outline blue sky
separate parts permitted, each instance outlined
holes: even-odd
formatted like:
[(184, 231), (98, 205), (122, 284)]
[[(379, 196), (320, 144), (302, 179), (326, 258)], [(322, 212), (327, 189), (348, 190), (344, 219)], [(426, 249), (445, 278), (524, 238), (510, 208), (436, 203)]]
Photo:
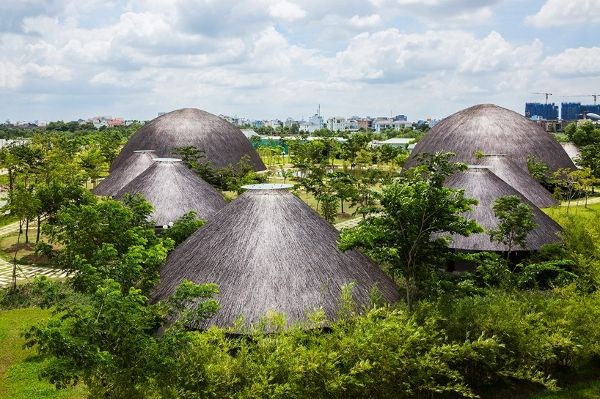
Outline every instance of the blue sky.
[(262, 119), (310, 116), (320, 103), (324, 116), (407, 114), (411, 121), (428, 117), (440, 118), (465, 107), (480, 103), (494, 103), (523, 113), (524, 102), (544, 99), (530, 92), (552, 91), (555, 103), (568, 100), (591, 102), (591, 97), (571, 98), (558, 95), (600, 94), (600, 0), (127, 0), (21, 0), (0, 2), (0, 120), (66, 120), (104, 115), (151, 120), (157, 113), (184, 107), (197, 107), (215, 113)]

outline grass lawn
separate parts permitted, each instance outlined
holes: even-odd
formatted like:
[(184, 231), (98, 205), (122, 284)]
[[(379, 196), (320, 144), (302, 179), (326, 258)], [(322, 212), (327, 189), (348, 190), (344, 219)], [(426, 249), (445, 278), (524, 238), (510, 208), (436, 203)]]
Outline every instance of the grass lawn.
[(30, 242), (27, 244), (24, 243), (25, 239), (23, 233), (21, 236), (18, 244), (17, 245), (18, 237), (18, 233), (14, 233), (6, 236), (0, 237), (0, 258), (12, 262), (16, 250), (16, 258), (18, 263), (43, 266), (47, 264), (47, 258), (35, 255), (35, 228), (30, 233)]
[(9, 399), (41, 399), (45, 398), (60, 399), (74, 399), (83, 398), (85, 394), (84, 389), (80, 387), (58, 391), (54, 386), (47, 382), (39, 380), (38, 375), (43, 363), (36, 355), (34, 350), (23, 348), (24, 339), (21, 335), (23, 330), (48, 317), (51, 311), (37, 308), (27, 308), (23, 309), (6, 310), (0, 311), (0, 398)]
[(592, 204), (589, 204), (587, 208), (582, 205), (570, 206), (568, 209), (566, 206), (562, 206), (542, 209), (543, 211), (555, 220), (560, 224), (564, 223), (568, 217), (572, 217), (589, 221), (595, 220), (596, 218), (600, 217), (600, 203), (596, 203)]

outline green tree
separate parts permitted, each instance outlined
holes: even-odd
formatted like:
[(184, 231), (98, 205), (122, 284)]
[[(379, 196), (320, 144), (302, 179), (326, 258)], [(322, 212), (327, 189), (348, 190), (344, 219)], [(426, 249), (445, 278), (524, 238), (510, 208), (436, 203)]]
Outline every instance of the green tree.
[(482, 230), (474, 221), (465, 219), (461, 214), (469, 210), (477, 201), (465, 198), (463, 191), (442, 186), (443, 181), (449, 176), (467, 166), (450, 162), (451, 153), (438, 153), (433, 155), (424, 154), (421, 159), (421, 165), (411, 169), (400, 179), (384, 188), (380, 200), (382, 210), (378, 216), (371, 216), (360, 222), (357, 227), (342, 232), (339, 245), (342, 250), (361, 248), (376, 260), (384, 265), (394, 277), (402, 276), (404, 280), (407, 306), (412, 310), (414, 301), (419, 292), (419, 288), (430, 275), (433, 270), (439, 267), (440, 261), (448, 255), (448, 241), (445, 235), (452, 234), (468, 235)]
[(600, 179), (600, 142), (599, 144), (595, 144), (584, 146), (579, 149), (580, 153), (578, 158), (576, 160), (577, 165), (584, 168), (589, 168), (593, 176)]
[(324, 219), (333, 224), (337, 215), (337, 204), (338, 204), (336, 195), (330, 192), (326, 191), (319, 194), (317, 198), (321, 205), (321, 209), (320, 212)]
[(346, 201), (355, 202), (357, 199), (358, 193), (356, 187), (356, 181), (349, 173), (338, 171), (331, 174), (329, 178), (329, 183), (335, 195), (340, 201), (341, 214), (344, 214), (344, 205)]
[(533, 212), (531, 207), (521, 201), (519, 197), (512, 195), (500, 197), (495, 200), (493, 207), (494, 214), (499, 221), (497, 227), (488, 231), (489, 236), (491, 241), (502, 243), (507, 247), (506, 258), (509, 259), (512, 252), (516, 247), (527, 250), (526, 241), (529, 234), (536, 226), (533, 217)]
[(550, 168), (549, 168), (547, 164), (543, 162), (532, 156), (527, 156), (527, 167), (529, 172), (532, 177), (545, 187), (551, 191), (553, 191), (553, 186)]
[(73, 287), (80, 292), (93, 292), (98, 284), (108, 278), (120, 283), (126, 293), (131, 287), (140, 288), (145, 294), (159, 280), (158, 269), (165, 260), (169, 250), (173, 248), (173, 241), (168, 238), (161, 239), (157, 237), (149, 217), (152, 209), (151, 205), (139, 196), (128, 196), (121, 202), (109, 199), (95, 199), (90, 203), (66, 206), (59, 211), (53, 221), (44, 226), (44, 230), (50, 242), (61, 246), (53, 260), (57, 266), (76, 272), (72, 280)]
[(564, 130), (567, 135), (572, 142), (579, 147), (600, 143), (600, 127), (591, 121), (587, 120), (586, 121), (574, 122), (566, 126)]
[[(40, 375), (60, 388), (84, 382), (91, 397), (116, 399), (145, 398), (160, 390), (157, 375), (164, 375), (181, 353), (188, 349), (191, 336), (185, 332), (185, 324), (191, 320), (198, 321), (214, 313), (218, 303), (211, 297), (219, 292), (215, 284), (197, 285), (184, 281), (170, 301), (148, 306), (148, 299), (138, 288), (125, 289), (115, 281), (105, 280), (89, 295), (78, 295), (59, 305), (53, 318), (46, 323), (32, 328), (26, 333), (27, 345), (36, 347), (39, 353), (48, 359)], [(199, 304), (194, 311), (182, 313), (184, 303), (191, 301)], [(162, 326), (167, 329), (160, 337), (152, 332)], [(170, 327), (165, 326), (168, 317), (179, 321)]]
[(173, 240), (176, 246), (184, 241), (197, 230), (204, 225), (204, 221), (197, 218), (197, 213), (194, 211), (190, 211), (185, 214), (175, 221), (172, 226), (162, 231), (162, 236), (167, 237)]

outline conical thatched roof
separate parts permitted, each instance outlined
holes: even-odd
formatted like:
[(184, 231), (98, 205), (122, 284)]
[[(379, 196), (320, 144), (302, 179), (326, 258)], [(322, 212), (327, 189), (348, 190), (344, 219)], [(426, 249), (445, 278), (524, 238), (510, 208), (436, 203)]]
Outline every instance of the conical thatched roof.
[(196, 211), (199, 218), (207, 220), (227, 204), (219, 192), (189, 169), (178, 159), (167, 158), (156, 158), (151, 166), (125, 186), (114, 196), (121, 199), (126, 193), (133, 194), (140, 194), (150, 202), (154, 208), (152, 218), (157, 226), (163, 226), (175, 221), (189, 211)]
[(213, 318), (193, 328), (204, 328), (211, 325), (230, 327), (241, 316), (247, 326), (255, 323), (269, 311), (284, 312), (289, 323), (304, 320), (307, 313), (321, 307), (330, 318), (335, 318), (340, 302), (342, 285), (355, 282), (354, 298), (359, 306), (370, 304), (369, 291), (376, 286), (388, 302), (399, 299), (395, 285), (380, 269), (359, 252), (353, 251), (341, 252), (337, 247), (338, 232), (301, 200), (286, 190), (278, 189), (247, 190), (177, 248), (168, 258), (161, 270), (161, 281), (153, 293), (153, 300), (165, 299), (173, 294), (177, 286), (185, 279), (198, 283), (217, 283), (220, 289), (220, 309)]
[(152, 165), (153, 161), (156, 157), (153, 150), (135, 150), (126, 158), (121, 167), (113, 171), (93, 189), (93, 194), (104, 196), (113, 196), (128, 183)]
[[(559, 242), (558, 234), (561, 230), (560, 226), (516, 190), (490, 171), (487, 167), (479, 166), (471, 166), (468, 170), (455, 174), (446, 181), (447, 186), (464, 190), (466, 197), (478, 199), (479, 203), (471, 212), (464, 213), (466, 218), (476, 220), (485, 231), (497, 227), (498, 221), (494, 214), (493, 207), (495, 200), (502, 196), (513, 195), (520, 197), (523, 202), (532, 208), (534, 215), (534, 222), (538, 225), (530, 233), (527, 239), (527, 250), (537, 250), (546, 244)], [(503, 252), (508, 250), (503, 244), (490, 241), (488, 234), (484, 232), (465, 237), (458, 235), (453, 236), (453, 243), (449, 246), (457, 250), (478, 251), (494, 251)]]
[(508, 156), (500, 154), (496, 155), (485, 155), (480, 159), (476, 160), (478, 165), (487, 166), (493, 173), (518, 191), (536, 206), (542, 208), (554, 206), (557, 202), (548, 190), (544, 188), (541, 184), (531, 177), (528, 171), (519, 168)]
[(217, 116), (195, 108), (186, 108), (167, 113), (148, 122), (131, 137), (111, 166), (111, 171), (119, 169), (132, 151), (147, 148), (154, 148), (158, 157), (169, 157), (175, 155), (170, 152), (176, 148), (181, 147), (194, 146), (204, 151), (208, 160), (217, 168), (235, 165), (246, 155), (257, 171), (266, 169), (258, 154), (253, 148), (250, 142), (237, 127)]
[(563, 168), (575, 169), (574, 164), (559, 143), (541, 127), (532, 121), (517, 113), (492, 104), (482, 104), (465, 109), (449, 116), (438, 123), (418, 142), (406, 163), (406, 168), (416, 165), (416, 157), (422, 153), (433, 153), (441, 151), (448, 151), (456, 154), (455, 161), (471, 164), (476, 162), (475, 152), (479, 151), (490, 154), (504, 154), (508, 156), (523, 170), (527, 170), (527, 157), (531, 155), (549, 165), (552, 170)]

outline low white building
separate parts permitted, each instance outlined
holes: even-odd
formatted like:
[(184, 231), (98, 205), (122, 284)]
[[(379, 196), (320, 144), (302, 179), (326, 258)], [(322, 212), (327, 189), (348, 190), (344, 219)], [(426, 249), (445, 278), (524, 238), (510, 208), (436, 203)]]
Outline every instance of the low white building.
[(373, 147), (377, 147), (385, 145), (389, 145), (395, 147), (401, 147), (406, 148), (415, 140), (412, 138), (389, 138), (391, 139), (383, 140), (375, 140), (371, 142), (370, 141), (370, 146)]
[(344, 117), (332, 117), (327, 120), (327, 128), (332, 131), (347, 131), (349, 126), (348, 123)]

